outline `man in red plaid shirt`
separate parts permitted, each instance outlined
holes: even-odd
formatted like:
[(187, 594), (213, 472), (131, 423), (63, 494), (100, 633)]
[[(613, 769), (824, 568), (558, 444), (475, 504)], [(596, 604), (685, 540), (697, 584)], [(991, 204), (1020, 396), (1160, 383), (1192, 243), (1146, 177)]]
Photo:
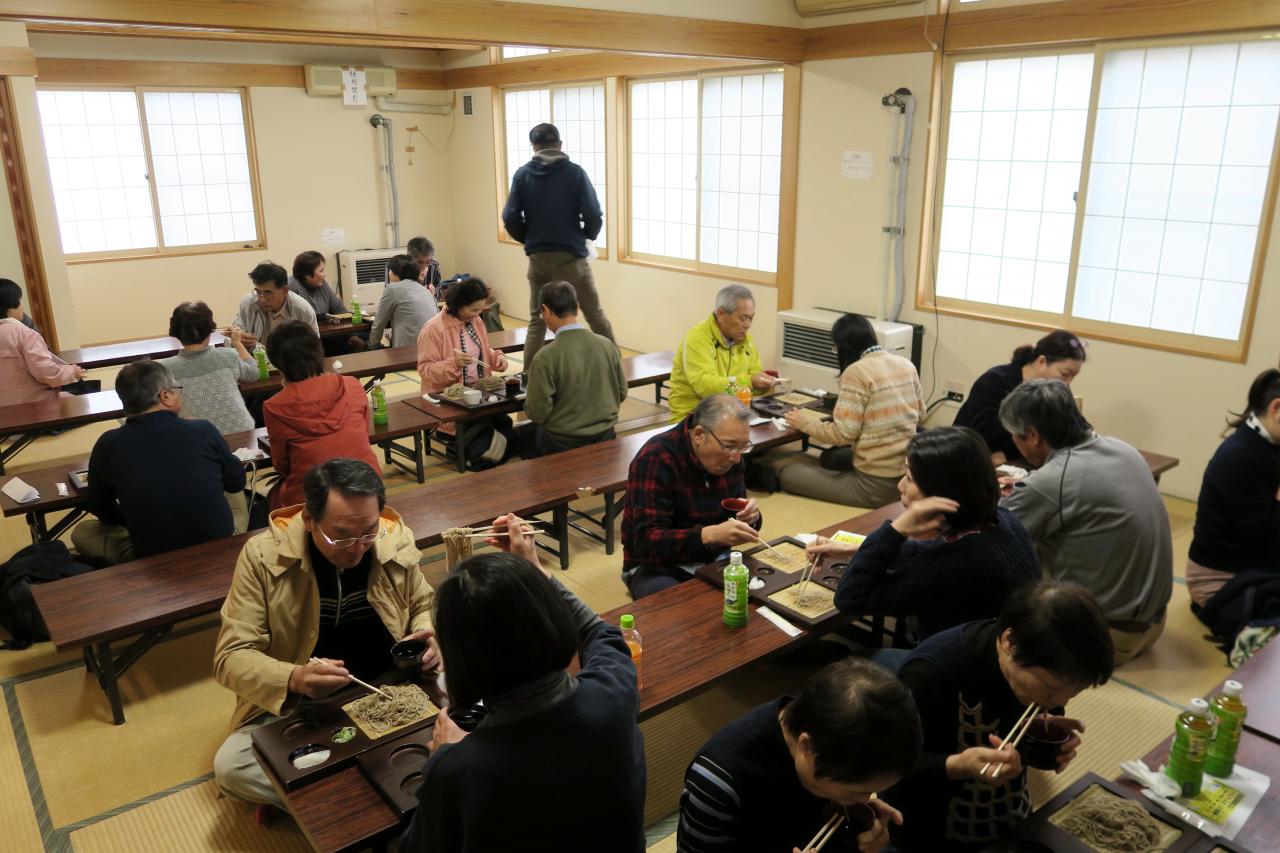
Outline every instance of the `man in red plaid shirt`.
[(749, 410), (733, 397), (722, 394), (704, 398), (692, 413), (672, 429), (649, 439), (631, 463), (622, 524), (623, 579), (635, 600), (690, 579), (697, 567), (715, 561), (730, 548), (759, 541), (758, 531), (763, 520), (755, 499), (750, 499), (742, 510), (733, 515), (720, 506), (724, 498), (746, 498), (743, 456), (750, 451)]

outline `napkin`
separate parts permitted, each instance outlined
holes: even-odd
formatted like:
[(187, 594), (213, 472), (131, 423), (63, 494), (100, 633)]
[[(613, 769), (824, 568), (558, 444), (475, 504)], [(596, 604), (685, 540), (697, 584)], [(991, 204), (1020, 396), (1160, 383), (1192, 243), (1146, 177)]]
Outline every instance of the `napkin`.
[(40, 493), (34, 487), (17, 477), (14, 477), (0, 489), (5, 495), (17, 503), (28, 503), (40, 499)]

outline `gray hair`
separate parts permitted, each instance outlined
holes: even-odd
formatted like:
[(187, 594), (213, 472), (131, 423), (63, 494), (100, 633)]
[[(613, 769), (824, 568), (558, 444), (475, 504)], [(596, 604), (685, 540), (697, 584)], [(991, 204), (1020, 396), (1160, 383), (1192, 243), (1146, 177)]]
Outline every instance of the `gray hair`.
[(740, 284), (729, 284), (722, 288), (716, 295), (715, 308), (731, 314), (736, 311), (738, 303), (743, 300), (755, 302), (752, 290)]
[(692, 413), (691, 428), (700, 426), (708, 430), (713, 430), (726, 420), (732, 417), (743, 423), (750, 421), (750, 410), (735, 397), (725, 394), (715, 394), (702, 399)]
[(115, 389), (122, 403), (125, 416), (135, 416), (145, 412), (157, 403), (161, 392), (167, 388), (175, 387), (175, 380), (167, 366), (157, 361), (141, 360), (126, 365), (116, 377)]
[(1058, 379), (1032, 379), (1020, 384), (1004, 398), (999, 409), (999, 418), (1003, 427), (1015, 436), (1025, 436), (1029, 428), (1034, 428), (1049, 447), (1056, 449), (1075, 446), (1087, 440), (1092, 433), (1092, 427), (1079, 410), (1068, 385)]
[(386, 498), (385, 486), (377, 471), (364, 461), (338, 457), (329, 460), (311, 469), (306, 475), (303, 482), (305, 507), (310, 516), (317, 521), (323, 518), (330, 491), (335, 488), (347, 495), (358, 496), (377, 496), (379, 511), (385, 506)]

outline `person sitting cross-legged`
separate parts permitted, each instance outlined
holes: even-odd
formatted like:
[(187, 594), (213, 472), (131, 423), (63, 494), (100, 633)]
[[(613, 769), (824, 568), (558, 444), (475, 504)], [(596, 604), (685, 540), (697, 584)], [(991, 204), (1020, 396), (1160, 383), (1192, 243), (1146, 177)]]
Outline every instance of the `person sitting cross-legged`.
[(182, 388), (162, 362), (143, 360), (126, 365), (117, 376), (116, 387), (126, 418), (124, 425), (101, 434), (94, 446), (88, 467), (88, 498), (85, 508), (97, 518), (83, 520), (72, 532), (72, 541), (80, 555), (112, 564), (141, 558), (229, 536), (237, 527), (229, 500), (244, 503), (245, 471), (215, 426), (208, 421), (182, 419)]
[(735, 398), (722, 394), (705, 397), (683, 422), (649, 439), (630, 464), (621, 530), (623, 546), (623, 579), (635, 600), (691, 579), (697, 567), (714, 561), (734, 546), (758, 542), (762, 518), (757, 502), (752, 498), (735, 514), (722, 508), (724, 498), (746, 498), (743, 455), (751, 450), (748, 409)]
[(531, 422), (517, 430), (518, 447), (524, 459), (547, 455), (613, 438), (620, 404), (627, 398), (628, 388), (618, 349), (612, 341), (587, 329), (578, 320), (578, 306), (575, 289), (567, 282), (550, 282), (540, 290), (541, 311), (546, 327), (557, 336), (539, 350), (529, 370), (525, 410)]

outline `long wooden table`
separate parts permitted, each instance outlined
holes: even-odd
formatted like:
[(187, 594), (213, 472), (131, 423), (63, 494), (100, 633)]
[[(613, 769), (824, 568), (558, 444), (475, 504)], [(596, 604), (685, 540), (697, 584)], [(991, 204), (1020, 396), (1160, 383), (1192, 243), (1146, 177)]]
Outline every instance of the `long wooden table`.
[[(527, 338), (527, 326), (489, 333), (489, 342), (491, 347), (506, 353), (523, 352)], [(544, 343), (549, 342), (555, 338), (554, 333), (547, 330)]]
[[(605, 621), (615, 625), (623, 613), (633, 614), (645, 633), (644, 686), (640, 692), (640, 720), (644, 720), (691, 699), (731, 675), (817, 639), (821, 634), (804, 631), (793, 637), (758, 615), (758, 605), (749, 603), (752, 614), (743, 629), (726, 628), (722, 620), (723, 594), (719, 589), (695, 579), (601, 614)], [(340, 853), (387, 840), (401, 831), (401, 822), (355, 765), (293, 792), (282, 792), (296, 821), (313, 847), (323, 853)], [(869, 534), (899, 510), (896, 505), (855, 517), (820, 531), (828, 534), (840, 529)]]

